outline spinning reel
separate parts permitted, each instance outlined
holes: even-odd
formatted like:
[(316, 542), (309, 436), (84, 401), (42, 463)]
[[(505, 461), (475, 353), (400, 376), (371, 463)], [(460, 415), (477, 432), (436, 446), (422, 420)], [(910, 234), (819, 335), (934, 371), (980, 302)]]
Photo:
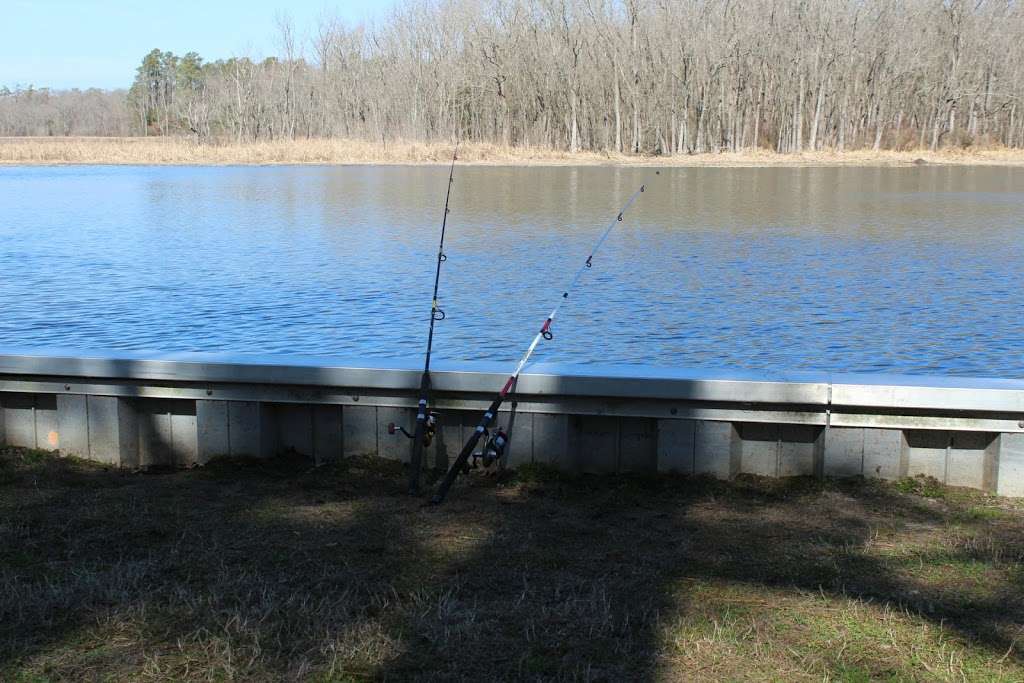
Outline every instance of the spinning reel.
[[(439, 413), (431, 411), (428, 412), (424, 423), (424, 427), (422, 445), (425, 447), (429, 447), (435, 437), (438, 424)], [(399, 432), (410, 439), (415, 439), (415, 435), (410, 433), (404, 427), (399, 426), (392, 422), (387, 425), (388, 434), (393, 435)]]
[(508, 442), (508, 434), (499, 426), (493, 433), (486, 429), (484, 433), (486, 439), (485, 444), (482, 450), (471, 455), (471, 460), (470, 469), (475, 469), (481, 465), (485, 468), (489, 468), (495, 463), (499, 461), (503, 455)]

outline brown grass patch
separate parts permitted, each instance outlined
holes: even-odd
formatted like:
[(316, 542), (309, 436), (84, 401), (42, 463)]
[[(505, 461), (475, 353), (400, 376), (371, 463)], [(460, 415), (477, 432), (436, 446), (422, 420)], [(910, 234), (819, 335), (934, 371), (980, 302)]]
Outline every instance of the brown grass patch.
[(216, 464), (181, 473), (129, 474), (50, 455), (9, 449), (0, 456), (0, 680), (491, 680), (766, 680), (1022, 680), (1024, 674), (1024, 506), (974, 493), (928, 498), (883, 483), (793, 481), (549, 477), (535, 470), (504, 482), (476, 477), (459, 483), (446, 506), (431, 510), (405, 495), (400, 464), (358, 459), (315, 469), (302, 459)]
[[(427, 143), (401, 140), (387, 143), (340, 139), (287, 140), (241, 143), (226, 141), (201, 143), (189, 138), (166, 137), (130, 138), (74, 137), (18, 138), (0, 138), (0, 164), (25, 165), (71, 164), (150, 165), (264, 165), (287, 164), (439, 164), (450, 160), (452, 145), (448, 142)], [(463, 163), (489, 165), (616, 165), (760, 167), (765, 166), (904, 166), (922, 162), (946, 165), (1024, 165), (1024, 150), (990, 149), (950, 149), (937, 152), (921, 151), (825, 151), (794, 154), (778, 154), (767, 150), (733, 153), (661, 156), (651, 156), (588, 152), (570, 153), (565, 151), (536, 148), (512, 147), (483, 143), (468, 143), (461, 146), (460, 158)]]

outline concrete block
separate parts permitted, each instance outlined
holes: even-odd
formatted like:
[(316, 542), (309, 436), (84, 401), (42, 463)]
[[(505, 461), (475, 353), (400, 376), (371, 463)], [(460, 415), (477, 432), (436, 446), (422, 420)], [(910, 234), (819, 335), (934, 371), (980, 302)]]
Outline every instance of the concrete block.
[(275, 405), (260, 402), (256, 405), (259, 424), (260, 447), (259, 456), (263, 458), (268, 458), (276, 456), (282, 451), (281, 442), (281, 433), (277, 410)]
[(1024, 434), (1018, 433), (1005, 433), (998, 436), (998, 467), (996, 491), (999, 496), (1024, 497)]
[(37, 448), (35, 417), (35, 395), (28, 394), (8, 393), (3, 396), (3, 407), (5, 427), (5, 438), (7, 445), (16, 447), (31, 448)]
[(59, 448), (62, 455), (83, 458), (89, 458), (89, 440), (87, 398), (85, 395), (64, 394), (56, 396), (57, 408), (57, 425)]
[(657, 421), (657, 469), (661, 472), (673, 472), (683, 474), (692, 474), (694, 470), (694, 440), (696, 424), (693, 420), (673, 419), (663, 419)]
[(180, 467), (194, 464), (198, 458), (198, 430), (196, 402), (191, 400), (166, 400), (155, 399), (136, 401), (135, 408), (139, 440), (138, 445), (139, 467)]
[(903, 435), (901, 430), (872, 428), (864, 430), (863, 471), (864, 476), (892, 480), (898, 479), (905, 475), (902, 465), (903, 461), (902, 453)]
[(947, 452), (951, 435), (949, 431), (917, 430), (906, 430), (904, 436), (907, 452), (908, 471), (907, 476), (913, 477), (921, 475), (933, 477), (942, 483), (946, 481), (946, 469)]
[(311, 457), (314, 457), (314, 434), (312, 406), (303, 404), (287, 404), (283, 403), (265, 407), (273, 414), (267, 417), (275, 422), (276, 450), (281, 451), (291, 451)]
[(956, 432), (951, 435), (950, 445), (946, 465), (946, 478), (945, 483), (952, 486), (960, 486), (981, 489), (986, 489), (986, 471), (991, 468), (986, 461), (994, 455), (989, 448), (996, 435), (982, 432)]
[(576, 469), (581, 472), (596, 473), (611, 473), (617, 470), (619, 450), (619, 427), (618, 420), (601, 416), (573, 416), (570, 421), (577, 434)]
[(144, 468), (149, 467), (168, 467), (174, 465), (174, 461), (170, 412), (161, 412), (161, 405), (149, 402), (145, 402), (138, 407), (139, 458), (139, 466)]
[(619, 458), (618, 469), (622, 472), (641, 472), (652, 473), (657, 471), (658, 455), (658, 439), (657, 420), (650, 418), (629, 418), (619, 418)]
[(343, 407), (342, 425), (344, 434), (342, 439), (345, 457), (370, 455), (375, 456), (379, 455), (377, 432), (377, 409), (373, 406), (347, 405)]
[(139, 425), (135, 406), (131, 399), (89, 395), (87, 401), (89, 444), (89, 459), (128, 468), (140, 467), (139, 446)]
[(48, 450), (57, 450), (59, 446), (58, 415), (57, 416), (56, 396), (52, 394), (40, 394), (35, 397), (35, 423), (37, 448)]
[(504, 408), (499, 411), (498, 424), (505, 429), (509, 436), (509, 440), (503, 460), (503, 466), (513, 468), (532, 462), (533, 450), (533, 414), (516, 410), (514, 422), (511, 421), (511, 408)]
[(252, 401), (228, 401), (228, 426), (229, 454), (234, 457), (263, 457), (270, 454), (273, 448), (273, 441), (267, 433), (267, 421), (260, 403)]
[(816, 472), (815, 468), (817, 456), (823, 445), (823, 428), (812, 425), (792, 425), (782, 424), (780, 428), (780, 439), (778, 476), (782, 477), (799, 476), (813, 476)]
[(173, 464), (177, 466), (188, 466), (194, 464), (198, 461), (198, 444), (197, 421), (194, 403), (187, 402), (188, 411), (175, 411), (170, 414), (171, 426), (171, 445)]
[(991, 438), (985, 453), (984, 468), (983, 490), (995, 494), (997, 488), (1000, 450), (1002, 441), (1000, 434), (990, 434)]
[(740, 472), (769, 477), (778, 477), (779, 465), (779, 426), (775, 424), (749, 423), (743, 423), (738, 426), (740, 441), (741, 458)]
[(425, 453), (425, 467), (432, 462), (435, 469), (440, 470), (445, 470), (454, 462), (468, 438), (481, 418), (481, 414), (474, 411), (464, 411), (446, 410), (441, 412), (433, 444)]
[(694, 454), (694, 470), (696, 474), (710, 474), (722, 479), (732, 478), (740, 472), (741, 454), (738, 433), (733, 423), (701, 420), (696, 423)]
[(197, 436), (196, 461), (200, 464), (206, 464), (213, 458), (230, 454), (228, 407), (227, 402), (214, 400), (196, 400), (196, 428)]
[(331, 405), (313, 405), (313, 456), (318, 464), (340, 460), (343, 456), (343, 441), (342, 410), (341, 406)]
[(571, 447), (574, 440), (570, 434), (569, 416), (539, 413), (533, 415), (533, 458), (534, 462), (544, 463), (565, 470), (572, 470), (575, 466)]
[(822, 469), (824, 476), (841, 477), (863, 475), (863, 470), (865, 429), (858, 428), (830, 427), (826, 430), (824, 440), (823, 464)]
[(377, 439), (380, 457), (409, 463), (411, 456), (412, 441), (399, 431), (392, 435), (388, 433), (389, 422), (405, 428), (409, 433), (414, 433), (416, 422), (416, 408), (377, 407)]

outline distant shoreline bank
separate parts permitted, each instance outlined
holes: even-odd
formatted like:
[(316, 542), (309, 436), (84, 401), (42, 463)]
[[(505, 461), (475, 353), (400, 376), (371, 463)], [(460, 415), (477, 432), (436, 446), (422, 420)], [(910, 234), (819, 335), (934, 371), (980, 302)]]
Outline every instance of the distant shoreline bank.
[[(222, 142), (201, 144), (189, 139), (169, 137), (132, 138), (52, 137), (12, 138), (0, 138), (0, 166), (33, 165), (168, 165), (172, 166), (239, 165), (426, 165), (448, 163), (452, 150), (451, 143), (427, 143), (403, 141), (383, 143), (338, 139), (291, 140), (245, 143)], [(967, 165), (1024, 166), (1024, 150), (1015, 149), (915, 151), (823, 151), (783, 154), (767, 150), (663, 156), (561, 151), (536, 148), (516, 148), (484, 143), (470, 143), (460, 146), (459, 163), (470, 165), (557, 166), (761, 167), (899, 167), (919, 165)]]

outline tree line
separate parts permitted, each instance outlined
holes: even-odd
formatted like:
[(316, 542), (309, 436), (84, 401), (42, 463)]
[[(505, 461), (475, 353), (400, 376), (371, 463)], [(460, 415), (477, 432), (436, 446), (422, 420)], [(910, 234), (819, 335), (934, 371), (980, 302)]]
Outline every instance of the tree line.
[(197, 139), (246, 141), (331, 137), (389, 140), (465, 140), (562, 149), (669, 154), (767, 149), (777, 151), (935, 148), (978, 144), (1020, 147), (1024, 136), (1020, 102), (1024, 91), (1024, 10), (1017, 0), (414, 0), (400, 6), (378, 24), (353, 26), (326, 16), (301, 37), (289, 19), (278, 19), (277, 56), (258, 60), (246, 56), (209, 62), (193, 52), (180, 56), (156, 49), (144, 57), (129, 91), (45, 94), (8, 93), (0, 95), (0, 134), (79, 134), (190, 135)]
[(138, 132), (130, 113), (125, 90), (108, 91), (97, 89), (55, 91), (45, 88), (23, 87), (0, 87), (0, 136), (65, 136), (78, 135), (91, 136), (130, 135)]

